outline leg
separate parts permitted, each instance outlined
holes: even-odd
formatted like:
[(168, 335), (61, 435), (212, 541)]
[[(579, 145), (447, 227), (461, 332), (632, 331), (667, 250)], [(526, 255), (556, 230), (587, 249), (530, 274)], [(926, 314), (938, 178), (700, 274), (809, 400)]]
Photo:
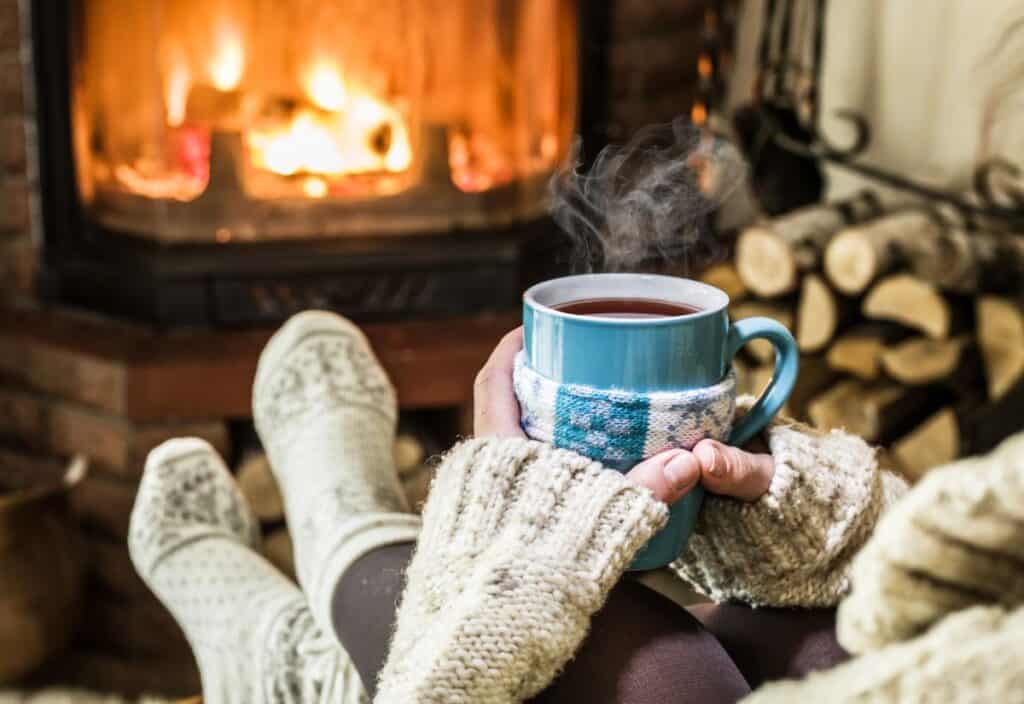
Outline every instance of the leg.
[(604, 607), (595, 615), (588, 635), (577, 655), (549, 688), (534, 700), (540, 704), (583, 702), (590, 704), (656, 704), (665, 702), (710, 704), (735, 702), (751, 691), (747, 682), (720, 644), (688, 612), (649, 588), (626, 578), (613, 589)]
[(350, 565), (363, 555), (382, 546), (415, 540), (419, 530), (419, 518), (409, 513), (392, 455), (397, 411), (393, 388), (360, 329), (335, 314), (314, 311), (293, 316), (270, 340), (260, 358), (253, 390), (254, 421), (285, 502), (286, 515), (294, 543), (297, 576), (319, 626), (326, 632), (332, 629), (332, 601), (335, 588)]
[(786, 678), (799, 678), (813, 671), (827, 669), (846, 660), (849, 656), (838, 643), (835, 633), (835, 610), (783, 609), (763, 608), (755, 609), (739, 604), (701, 604), (689, 609), (721, 643), (742, 672), (752, 687), (756, 688), (763, 682)]
[[(589, 634), (579, 652), (553, 684), (534, 700), (540, 704), (570, 702), (643, 704), (666, 702), (734, 702), (750, 691), (742, 675), (716, 640), (685, 610), (639, 583), (625, 580), (615, 587), (604, 607), (595, 616)], [(380, 548), (361, 557), (346, 571), (334, 595), (334, 627), (372, 697), (376, 690), (376, 678), (385, 660), (394, 619), (396, 603), (404, 585), (404, 569), (412, 553), (412, 543)]]
[(399, 543), (378, 548), (360, 557), (346, 570), (334, 592), (332, 614), (334, 629), (343, 647), (349, 654), (371, 698), (376, 694), (377, 675), (383, 667), (387, 657), (390, 638), (393, 631), (398, 601), (405, 586), (405, 569), (412, 557), (414, 543)]
[(359, 679), (348, 657), (331, 641), (326, 642), (314, 623), (302, 593), (252, 548), (258, 539), (258, 526), (226, 467), (209, 445), (198, 439), (171, 440), (153, 451), (148, 459), (131, 517), (129, 548), (136, 570), (178, 622), (187, 637), (201, 673), (204, 701), (210, 704), (297, 704), (319, 700), (323, 692), (340, 704), (366, 702)]

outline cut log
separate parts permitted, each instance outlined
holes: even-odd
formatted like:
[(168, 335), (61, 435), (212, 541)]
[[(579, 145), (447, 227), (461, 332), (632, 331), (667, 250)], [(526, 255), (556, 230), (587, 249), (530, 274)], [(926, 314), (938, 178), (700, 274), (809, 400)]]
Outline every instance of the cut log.
[(952, 324), (952, 311), (949, 303), (932, 284), (907, 274), (898, 274), (883, 278), (872, 288), (862, 303), (862, 311), (865, 317), (875, 320), (886, 320), (898, 323), (922, 332), (935, 339), (944, 339), (949, 336)]
[(985, 368), (989, 399), (997, 400), (1016, 384), (1024, 372), (1024, 307), (1019, 303), (1008, 299), (991, 296), (983, 296), (977, 300), (976, 313), (978, 342)]
[(733, 365), (737, 375), (737, 396), (759, 396), (772, 377), (774, 369), (772, 365), (752, 365), (736, 360)]
[(945, 227), (934, 214), (921, 211), (901, 211), (883, 215), (873, 220), (841, 230), (828, 244), (824, 257), (824, 270), (829, 279), (838, 290), (848, 295), (857, 295), (865, 291), (871, 283), (894, 267), (902, 259), (910, 259), (907, 254), (912, 248), (921, 247), (923, 241), (937, 250)]
[[(792, 331), (794, 320), (791, 308), (777, 303), (749, 301), (729, 308), (733, 320), (741, 320), (753, 317), (768, 317), (778, 322), (788, 329)], [(770, 342), (763, 340), (756, 340), (746, 345), (744, 348), (751, 357), (761, 364), (770, 363), (774, 358), (774, 349)]]
[(280, 527), (264, 538), (262, 545), (262, 551), (267, 560), (294, 581), (296, 577), (294, 559), (294, 549), (288, 530), (284, 527)]
[(821, 276), (812, 273), (805, 276), (803, 280), (796, 317), (796, 338), (800, 352), (813, 353), (821, 351), (834, 337), (842, 321), (849, 316), (850, 306), (847, 301), (841, 299), (834, 293)]
[(1014, 233), (983, 232), (961, 232), (957, 234), (967, 242), (965, 264), (962, 268), (962, 273), (959, 278), (935, 279), (940, 286), (963, 293), (1021, 291), (1024, 287), (1024, 236)]
[(732, 262), (723, 262), (707, 269), (698, 279), (703, 282), (720, 289), (725, 292), (733, 303), (737, 303), (747, 297), (747, 288), (740, 277), (735, 266)]
[(416, 472), (423, 463), (426, 457), (426, 451), (423, 442), (415, 434), (404, 432), (398, 434), (394, 442), (394, 456), (400, 477)]
[(945, 340), (937, 340), (921, 337), (913, 338), (885, 349), (881, 356), (882, 365), (888, 375), (898, 381), (911, 385), (922, 385), (942, 380), (952, 376), (960, 364), (963, 352), (970, 340), (965, 335)]
[(958, 420), (953, 408), (945, 407), (928, 418), (915, 429), (892, 445), (892, 452), (908, 479), (915, 481), (931, 469), (952, 461), (959, 457), (961, 452), (960, 430)]
[(793, 390), (783, 407), (782, 414), (804, 421), (809, 420), (808, 411), (808, 404), (837, 381), (839, 376), (834, 370), (830, 368), (823, 355), (801, 355), (799, 374)]
[(246, 454), (239, 464), (236, 473), (236, 478), (239, 488), (249, 503), (256, 517), (263, 522), (275, 522), (284, 519), (284, 507), (277, 483), (272, 474), (266, 455), (260, 451), (253, 451)]
[(836, 371), (848, 373), (862, 380), (869, 381), (877, 379), (881, 373), (881, 356), (887, 345), (898, 342), (908, 337), (910, 333), (903, 326), (882, 322), (866, 322), (844, 333), (829, 346), (826, 358), (829, 366)]
[(799, 273), (815, 268), (828, 241), (835, 232), (844, 226), (877, 215), (881, 206), (873, 194), (863, 193), (848, 200), (805, 207), (761, 225), (746, 229), (737, 240), (736, 255), (737, 271), (749, 290), (758, 296), (772, 298), (784, 295), (795, 290), (799, 283)]
[(808, 404), (808, 416), (815, 427), (824, 430), (838, 428), (863, 437), (867, 442), (880, 443), (899, 437), (917, 424), (925, 413), (947, 399), (944, 395), (932, 393), (920, 387), (906, 387), (896, 384), (867, 385), (854, 379), (840, 382), (815, 398)]
[(960, 401), (957, 405), (956, 410), (961, 440), (961, 454), (966, 455), (980, 454), (989, 451), (1007, 437), (1024, 430), (1024, 377), (1020, 379), (996, 400), (990, 400), (981, 396)]

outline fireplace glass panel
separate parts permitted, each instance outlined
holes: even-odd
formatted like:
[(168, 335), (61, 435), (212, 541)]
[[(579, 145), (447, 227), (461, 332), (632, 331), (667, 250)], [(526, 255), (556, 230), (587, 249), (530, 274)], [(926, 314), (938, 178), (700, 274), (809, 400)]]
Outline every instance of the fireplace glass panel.
[(114, 230), (165, 242), (217, 242), (425, 232), (503, 225), (537, 216), (543, 211), (546, 177), (565, 156), (576, 121), (576, 0), (83, 0), (75, 6), (71, 100), (78, 187), (93, 219)]

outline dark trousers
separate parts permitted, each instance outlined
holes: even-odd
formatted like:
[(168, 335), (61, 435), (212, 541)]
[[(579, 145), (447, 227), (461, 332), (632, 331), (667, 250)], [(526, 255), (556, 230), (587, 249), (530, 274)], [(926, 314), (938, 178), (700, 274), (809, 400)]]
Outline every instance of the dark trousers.
[[(699, 605), (687, 610), (639, 583), (625, 578), (613, 589), (604, 607), (594, 616), (589, 634), (578, 652), (555, 682), (533, 701), (546, 703), (639, 704), (735, 702), (765, 681), (800, 676), (814, 670), (829, 668), (849, 657), (836, 642), (834, 610), (754, 609), (740, 605)], [(376, 678), (386, 658), (398, 600), (404, 586), (404, 570), (412, 555), (413, 543), (382, 547), (362, 557), (348, 570), (335, 591), (333, 613), (336, 631), (372, 696), (376, 689)]]

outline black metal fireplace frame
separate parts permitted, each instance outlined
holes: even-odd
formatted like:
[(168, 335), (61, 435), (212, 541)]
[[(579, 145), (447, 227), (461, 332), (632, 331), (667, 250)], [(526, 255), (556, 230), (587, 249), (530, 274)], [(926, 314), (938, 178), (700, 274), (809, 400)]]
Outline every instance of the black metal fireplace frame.
[[(199, 325), (226, 327), (275, 323), (297, 310), (313, 307), (330, 308), (362, 320), (417, 316), (447, 316), (515, 308), (524, 285), (567, 269), (564, 242), (548, 217), (504, 229), (408, 236), (326, 238), (287, 242), (212, 244), (160, 244), (111, 230), (89, 219), (77, 193), (70, 110), (71, 31), (75, 0), (33, 0), (29, 1), (37, 131), (42, 247), (39, 293), (44, 299), (88, 308), (164, 326)], [(607, 141), (609, 0), (579, 0), (579, 128), (590, 156)]]

